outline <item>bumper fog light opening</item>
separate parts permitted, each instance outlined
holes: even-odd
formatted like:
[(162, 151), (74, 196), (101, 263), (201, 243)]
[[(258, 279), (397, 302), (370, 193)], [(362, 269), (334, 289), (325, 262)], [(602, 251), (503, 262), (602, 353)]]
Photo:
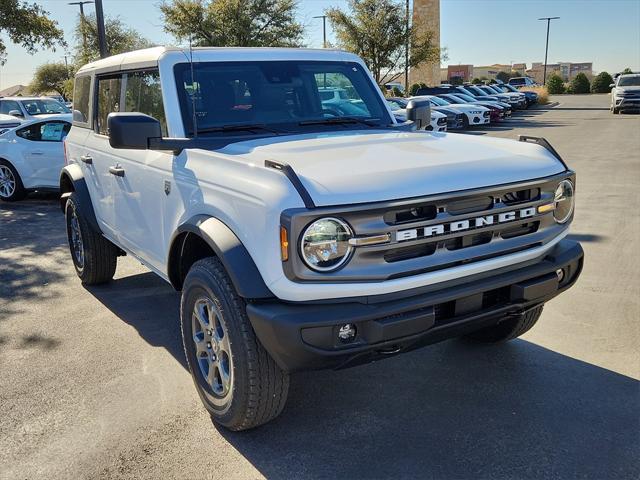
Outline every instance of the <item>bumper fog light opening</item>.
[(337, 335), (340, 343), (350, 343), (354, 341), (356, 337), (357, 331), (357, 327), (353, 324), (343, 324), (339, 329)]
[(563, 280), (565, 276), (564, 270), (562, 269), (557, 269), (556, 272), (555, 272), (558, 278), (558, 282), (561, 283)]

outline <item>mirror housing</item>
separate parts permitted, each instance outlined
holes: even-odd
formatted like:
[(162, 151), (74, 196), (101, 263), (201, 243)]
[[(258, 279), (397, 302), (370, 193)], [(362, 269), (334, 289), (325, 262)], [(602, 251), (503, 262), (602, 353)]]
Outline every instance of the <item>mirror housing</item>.
[(615, 87), (615, 83), (613, 83), (609, 85), (609, 88), (614, 88)]
[(8, 114), (12, 116), (19, 117), (23, 118), (24, 117), (23, 113), (19, 110), (10, 110)]
[(144, 150), (149, 149), (150, 139), (158, 139), (162, 138), (162, 132), (160, 122), (154, 118), (148, 115), (136, 112), (113, 112), (108, 115), (107, 120), (107, 126), (109, 134), (109, 143), (112, 148), (121, 149), (129, 149)]
[(431, 109), (429, 100), (423, 99), (411, 99), (406, 106), (407, 120), (414, 122), (417, 130), (421, 130), (430, 124), (431, 118), (430, 113)]

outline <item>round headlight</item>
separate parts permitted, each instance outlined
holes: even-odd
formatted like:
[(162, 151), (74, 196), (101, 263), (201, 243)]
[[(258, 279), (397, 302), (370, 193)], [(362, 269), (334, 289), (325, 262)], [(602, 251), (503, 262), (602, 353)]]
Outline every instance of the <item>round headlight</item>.
[(574, 188), (572, 182), (568, 180), (563, 180), (556, 189), (554, 201), (555, 203), (554, 217), (557, 223), (565, 223), (572, 215), (574, 208)]
[(349, 240), (352, 236), (352, 231), (347, 223), (337, 218), (323, 218), (315, 221), (308, 226), (302, 235), (300, 247), (303, 260), (310, 268), (317, 271), (326, 272), (335, 270), (347, 262), (351, 254), (353, 247), (349, 244)]

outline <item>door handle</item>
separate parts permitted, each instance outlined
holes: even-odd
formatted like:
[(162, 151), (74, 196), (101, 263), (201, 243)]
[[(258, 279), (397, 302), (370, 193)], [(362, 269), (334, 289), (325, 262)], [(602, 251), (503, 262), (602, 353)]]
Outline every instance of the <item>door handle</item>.
[(89, 155), (82, 155), (81, 157), (80, 155), (80, 160), (84, 163), (88, 165), (92, 164), (93, 162), (93, 160), (91, 156)]
[(125, 173), (125, 169), (119, 166), (112, 166), (110, 167), (109, 168), (109, 173), (110, 173), (116, 176), (123, 177), (124, 177)]
[(44, 153), (43, 151), (35, 150), (37, 151), (32, 151), (31, 154), (34, 155), (43, 155)]

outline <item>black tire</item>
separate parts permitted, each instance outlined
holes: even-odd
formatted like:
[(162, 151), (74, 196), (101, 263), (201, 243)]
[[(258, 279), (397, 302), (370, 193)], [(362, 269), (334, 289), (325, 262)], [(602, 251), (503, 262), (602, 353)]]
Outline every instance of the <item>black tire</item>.
[[(109, 282), (114, 276), (117, 264), (118, 249), (115, 245), (105, 238), (90, 225), (79, 209), (79, 198), (75, 192), (68, 198), (65, 208), (66, 225), (69, 248), (76, 272), (84, 285), (94, 285)], [(79, 230), (79, 239), (73, 234)]]
[(464, 129), (468, 129), (470, 125), (469, 121), (466, 115), (463, 115), (463, 127)]
[[(289, 386), (289, 375), (278, 366), (263, 347), (254, 332), (246, 313), (246, 303), (236, 292), (221, 262), (215, 256), (196, 261), (189, 271), (183, 286), (181, 302), (181, 330), (188, 367), (201, 400), (215, 422), (234, 432), (253, 428), (272, 420), (280, 414), (285, 405)], [(201, 320), (206, 319), (208, 327)]]
[(619, 114), (620, 112), (620, 110), (618, 108), (614, 107), (612, 107), (612, 113), (615, 114)]
[(464, 338), (477, 342), (486, 343), (496, 343), (505, 342), (516, 338), (524, 334), (534, 326), (542, 314), (543, 308), (543, 304), (528, 311), (521, 317), (506, 318), (496, 325), (482, 329), (467, 335)]
[(10, 202), (22, 200), (26, 197), (27, 193), (23, 185), (20, 175), (11, 163), (3, 159), (0, 159), (0, 183), (4, 179), (8, 182), (12, 182), (10, 187), (8, 183), (6, 185), (7, 190), (5, 190), (4, 186), (0, 185), (0, 200)]

